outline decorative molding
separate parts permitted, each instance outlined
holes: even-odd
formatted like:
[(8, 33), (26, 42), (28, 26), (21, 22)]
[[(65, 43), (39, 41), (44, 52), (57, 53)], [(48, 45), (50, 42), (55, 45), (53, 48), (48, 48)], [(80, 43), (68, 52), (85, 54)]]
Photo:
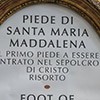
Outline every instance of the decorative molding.
[(99, 9), (100, 9), (100, 0), (92, 0), (93, 4)]
[(96, 8), (100, 10), (100, 0), (88, 0), (89, 2), (93, 4)]

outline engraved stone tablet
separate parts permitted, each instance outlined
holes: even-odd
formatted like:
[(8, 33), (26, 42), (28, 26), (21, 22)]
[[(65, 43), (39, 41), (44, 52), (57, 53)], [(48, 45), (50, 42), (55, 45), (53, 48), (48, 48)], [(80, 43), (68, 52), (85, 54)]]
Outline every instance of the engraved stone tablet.
[(3, 23), (0, 27), (0, 100), (99, 100), (100, 98), (100, 42), (100, 38), (97, 34), (93, 27), (83, 18), (75, 12), (73, 10), (56, 5), (50, 4), (40, 4), (25, 8), (21, 10), (12, 16)]

